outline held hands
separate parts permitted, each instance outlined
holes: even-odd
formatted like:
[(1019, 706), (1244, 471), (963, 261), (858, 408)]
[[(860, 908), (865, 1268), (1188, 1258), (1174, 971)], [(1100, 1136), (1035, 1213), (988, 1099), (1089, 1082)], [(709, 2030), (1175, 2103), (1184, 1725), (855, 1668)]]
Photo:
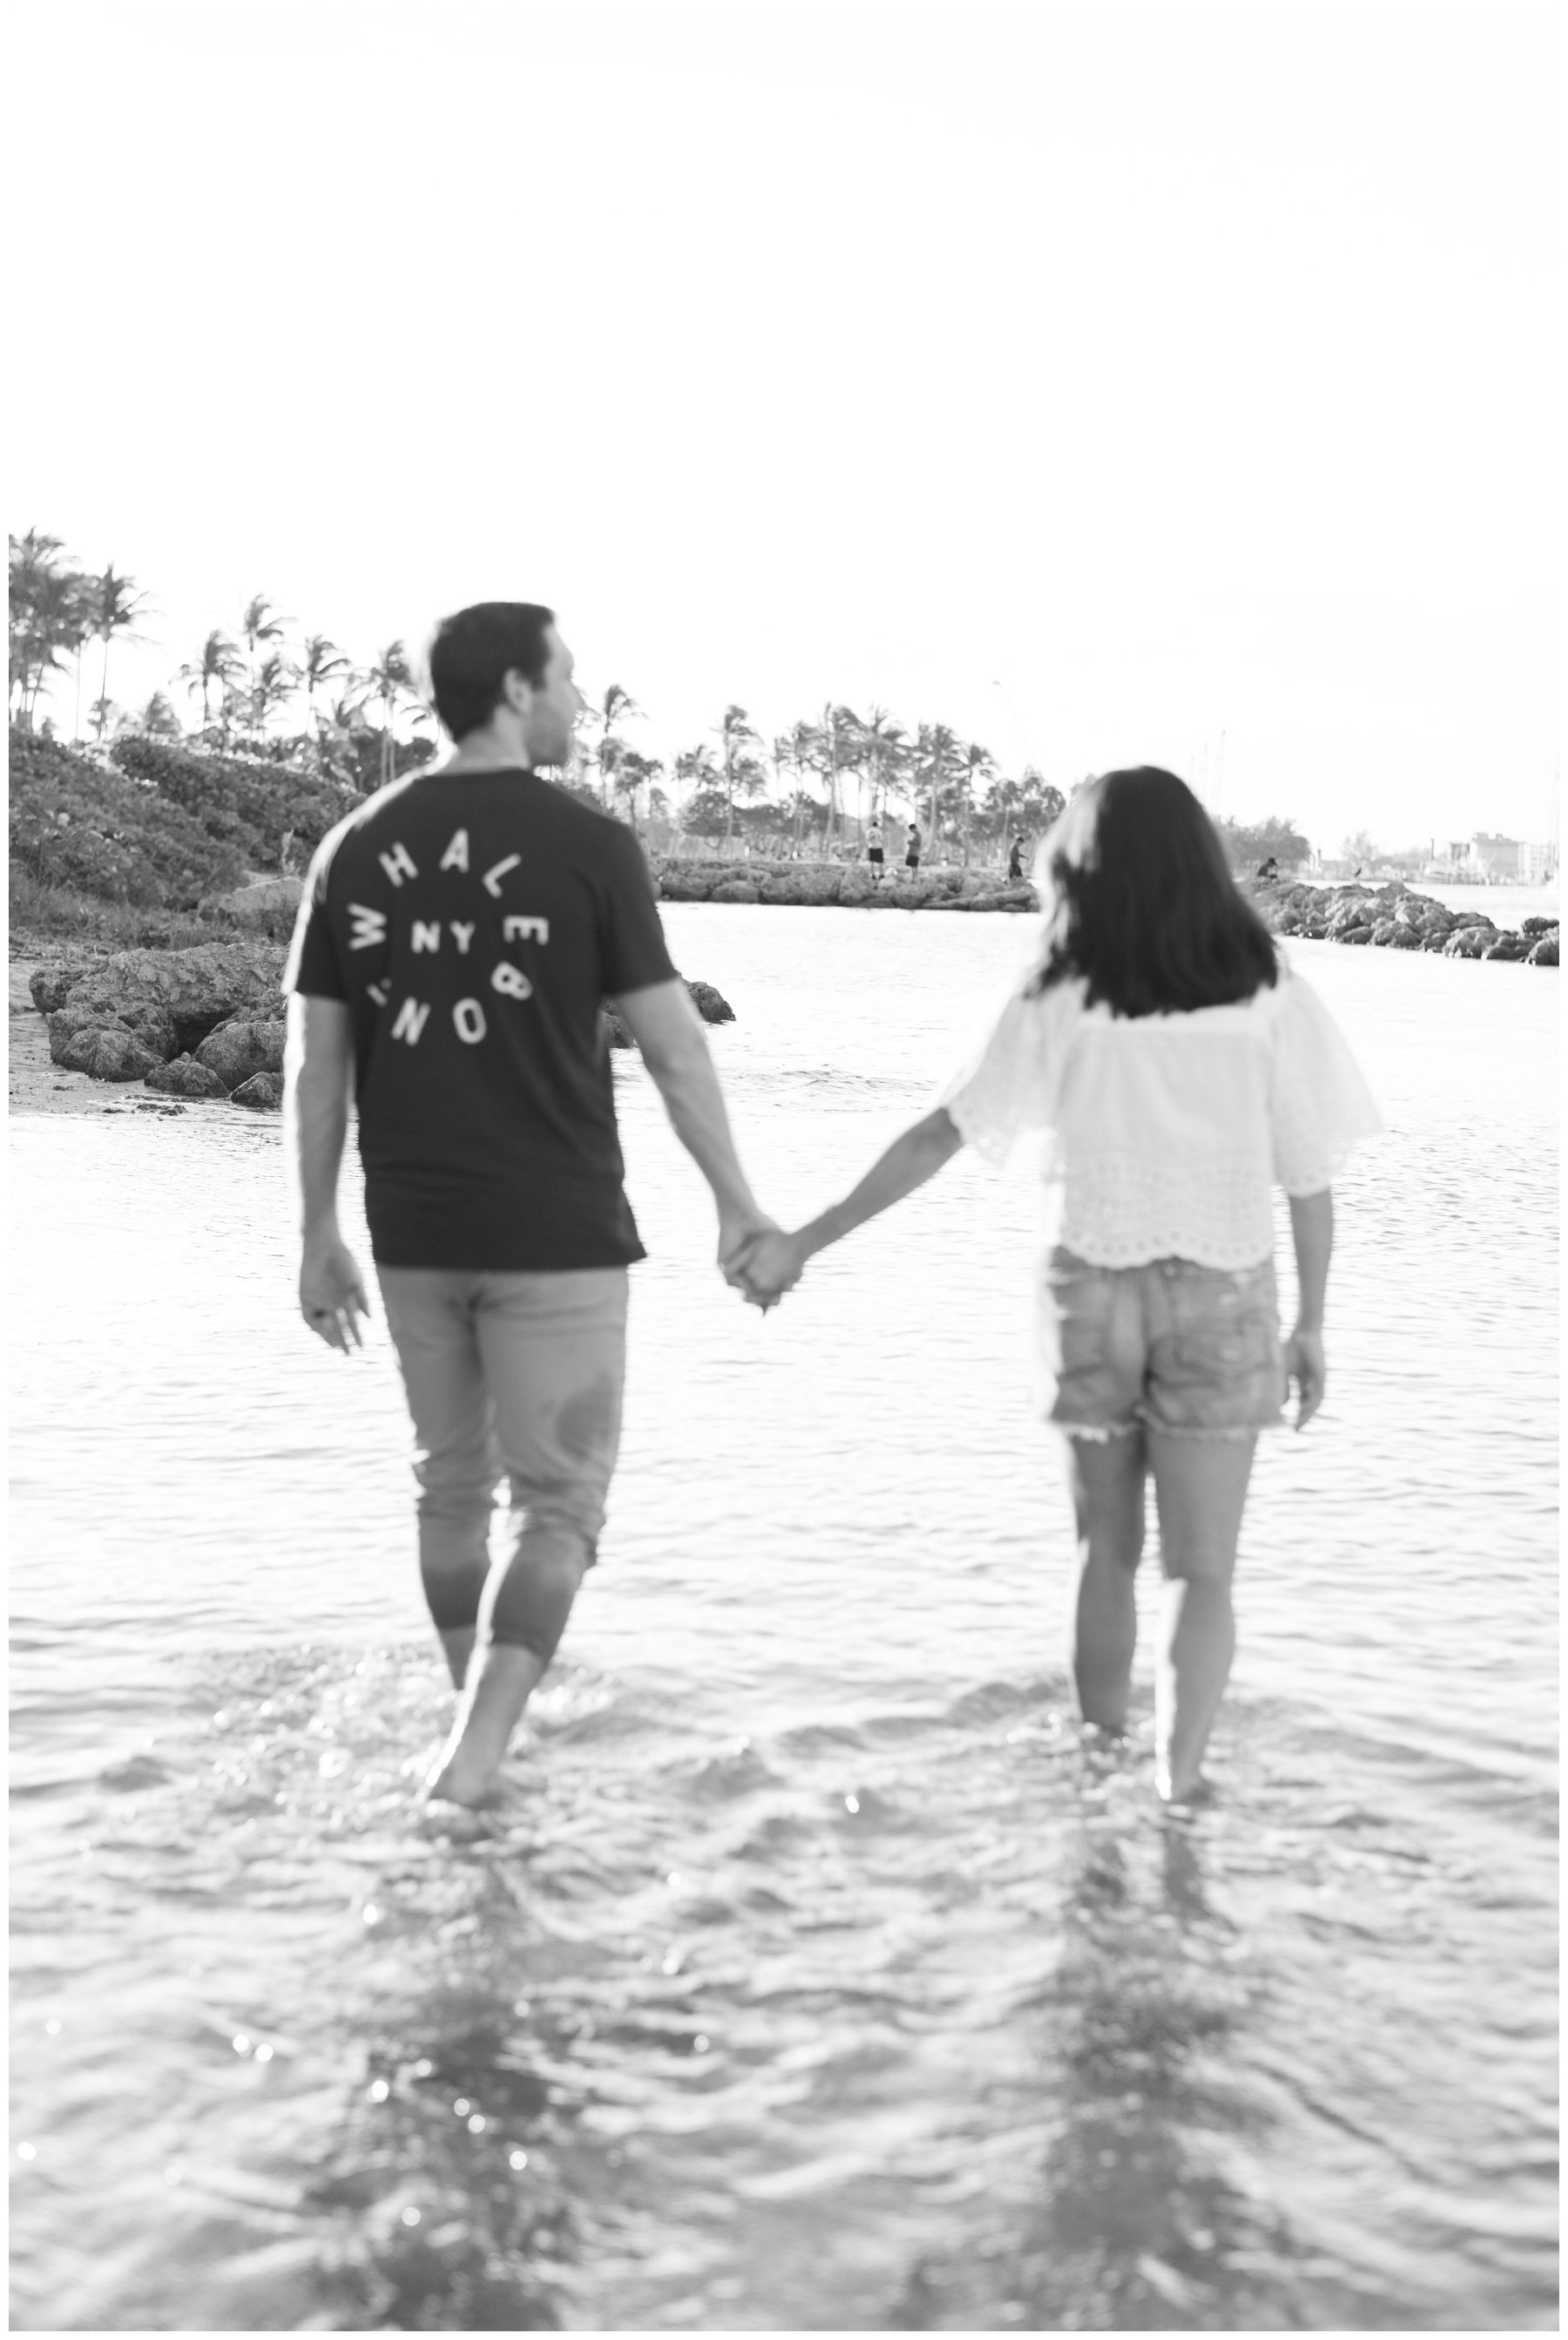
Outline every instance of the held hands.
[(370, 1314), (370, 1304), (362, 1278), (352, 1254), (336, 1233), (305, 1238), (299, 1284), (301, 1313), (311, 1330), (329, 1346), (347, 1354), (351, 1346), (362, 1347), (359, 1320)]
[(807, 1256), (795, 1237), (786, 1234), (769, 1215), (754, 1208), (749, 1214), (725, 1213), (720, 1215), (719, 1264), (727, 1283), (765, 1313), (799, 1279)]
[(753, 1240), (736, 1264), (738, 1272), (730, 1277), (748, 1301), (765, 1312), (800, 1280), (808, 1255), (799, 1235), (776, 1229)]
[(1305, 1330), (1297, 1326), (1285, 1344), (1285, 1362), (1288, 1377), (1296, 1383), (1298, 1401), (1295, 1429), (1301, 1430), (1321, 1407), (1325, 1388), (1325, 1357), (1322, 1332)]

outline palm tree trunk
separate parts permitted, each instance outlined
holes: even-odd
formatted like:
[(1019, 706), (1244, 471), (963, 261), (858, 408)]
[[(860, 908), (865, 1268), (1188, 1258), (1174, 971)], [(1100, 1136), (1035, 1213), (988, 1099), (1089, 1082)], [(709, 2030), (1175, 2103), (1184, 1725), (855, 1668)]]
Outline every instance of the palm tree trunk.
[(96, 737), (101, 740), (107, 716), (107, 696), (106, 682), (110, 640), (110, 635), (106, 631), (104, 638), (104, 655), (102, 666), (99, 716)]

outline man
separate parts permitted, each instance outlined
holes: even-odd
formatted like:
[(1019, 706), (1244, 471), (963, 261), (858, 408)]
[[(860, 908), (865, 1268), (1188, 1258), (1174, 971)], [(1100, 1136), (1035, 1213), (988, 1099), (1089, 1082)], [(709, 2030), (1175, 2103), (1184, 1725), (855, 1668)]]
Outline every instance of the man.
[[(739, 1165), (702, 1026), (668, 955), (646, 866), (632, 831), (538, 776), (566, 762), (581, 700), (551, 610), (527, 603), (491, 602), (465, 609), (439, 625), (429, 657), (434, 702), (457, 750), (442, 766), (386, 787), (323, 840), (308, 878), (288, 965), (287, 1135), (301, 1209), (301, 1313), (320, 1339), (346, 1353), (369, 1306), (362, 1277), (337, 1227), (336, 1189), (352, 1089), (373, 1258), (414, 1427), (422, 1581), (460, 1699), (450, 1737), (426, 1785), (430, 1796), (472, 1807), (492, 1791), (511, 1730), (552, 1656), (595, 1549), (620, 1435), (629, 1264), (644, 1255), (625, 1194), (600, 1001), (614, 1000), (718, 1205), (720, 1265), (768, 1226)], [(504, 1472), (512, 1498), (509, 1549), (491, 1569), (487, 1547), (494, 1486)]]
[(885, 864), (885, 851), (883, 832), (878, 819), (874, 817), (868, 828), (867, 839), (868, 858), (874, 883), (879, 884), (884, 875)]
[(1020, 831), (1015, 834), (1009, 852), (1007, 873), (1009, 881), (1020, 881), (1023, 875), (1023, 858), (1025, 840), (1024, 833)]
[(910, 822), (908, 829), (905, 865), (911, 880), (918, 878), (921, 855), (921, 842), (919, 830), (917, 824)]

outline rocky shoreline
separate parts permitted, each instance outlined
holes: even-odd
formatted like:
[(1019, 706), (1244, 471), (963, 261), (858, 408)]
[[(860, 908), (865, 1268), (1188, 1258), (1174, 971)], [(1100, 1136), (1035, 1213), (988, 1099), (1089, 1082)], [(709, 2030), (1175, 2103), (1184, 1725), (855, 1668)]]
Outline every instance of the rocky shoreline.
[[(156, 1100), (164, 1111), (181, 1111), (190, 1103), (225, 1103), (256, 1112), (281, 1106), (286, 1006), (279, 990), (285, 947), (268, 939), (206, 943), (185, 949), (141, 948), (27, 967), (21, 996), (21, 967), (13, 967), (11, 1100), (14, 1106), (60, 1111), (59, 1097), (74, 1099), (64, 1110), (80, 1110), (83, 1086), (140, 1085), (143, 1103)], [(734, 1011), (714, 987), (697, 980), (687, 985), (704, 1022), (733, 1022)], [(631, 1035), (607, 1011), (610, 1046), (630, 1048)], [(43, 1033), (19, 1034), (16, 1019), (30, 1011), (43, 1019)]]
[[(179, 949), (137, 948), (13, 964), (11, 1096), (14, 1108), (84, 1111), (105, 1084), (122, 1091), (139, 1084), (138, 1105), (174, 1113), (194, 1103), (229, 1104), (253, 1111), (277, 1110), (283, 1096), (284, 1006), (278, 989), (285, 946), (272, 935), (234, 937)], [(1517, 929), (1499, 928), (1486, 913), (1452, 909), (1397, 881), (1377, 887), (1251, 880), (1242, 887), (1275, 932), (1343, 945), (1440, 952), (1446, 956), (1557, 966), (1559, 928), (1553, 917), (1525, 917)], [(946, 871), (915, 887), (890, 879), (876, 887), (862, 865), (664, 863), (653, 868), (661, 899), (962, 912), (1027, 911), (1035, 908), (1033, 888)], [(734, 1021), (732, 1008), (711, 986), (693, 981), (688, 987), (705, 1022)], [(290, 916), (290, 906), (259, 887), (267, 921)], [(607, 1012), (610, 1046), (630, 1047), (630, 1035)], [(250, 907), (238, 896), (230, 917)]]
[(736, 861), (678, 858), (652, 854), (650, 864), (658, 897), (667, 901), (759, 904), (781, 907), (829, 907), (978, 912), (1031, 912), (1037, 905), (1033, 888), (1027, 882), (1011, 882), (995, 874), (945, 868), (913, 878), (895, 868), (879, 882), (872, 878), (868, 863), (760, 859)]
[(1501, 928), (1484, 912), (1453, 909), (1396, 880), (1375, 887), (1352, 883), (1325, 887), (1284, 880), (1251, 880), (1242, 887), (1275, 933), (1347, 945), (1436, 951), (1449, 957), (1520, 961), (1533, 966), (1558, 966), (1558, 919), (1543, 916), (1524, 917), (1517, 928)]
[[(1523, 960), (1537, 967), (1557, 965), (1557, 919), (1526, 917), (1518, 929), (1500, 928), (1485, 912), (1454, 910), (1397, 880), (1375, 887), (1354, 882), (1339, 885), (1254, 878), (1240, 887), (1275, 933), (1354, 945), (1442, 950), (1450, 956)], [(1032, 912), (1037, 906), (1033, 886), (983, 873), (945, 868), (912, 880), (897, 871), (878, 883), (865, 863), (680, 860), (654, 856), (650, 864), (660, 898), (673, 901), (916, 910), (977, 914)]]

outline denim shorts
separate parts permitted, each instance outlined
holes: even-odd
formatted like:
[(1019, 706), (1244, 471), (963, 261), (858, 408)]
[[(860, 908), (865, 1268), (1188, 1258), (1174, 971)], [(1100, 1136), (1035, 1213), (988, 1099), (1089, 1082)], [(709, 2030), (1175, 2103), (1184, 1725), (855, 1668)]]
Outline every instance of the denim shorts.
[(1120, 1269), (1097, 1266), (1057, 1245), (1045, 1260), (1040, 1308), (1040, 1355), (1045, 1417), (1071, 1436), (1101, 1440), (1144, 1427), (1177, 1437), (1242, 1438), (1277, 1423), (1287, 1393), (1273, 1260), (1235, 1273), (1214, 1269), (1175, 1256)]

